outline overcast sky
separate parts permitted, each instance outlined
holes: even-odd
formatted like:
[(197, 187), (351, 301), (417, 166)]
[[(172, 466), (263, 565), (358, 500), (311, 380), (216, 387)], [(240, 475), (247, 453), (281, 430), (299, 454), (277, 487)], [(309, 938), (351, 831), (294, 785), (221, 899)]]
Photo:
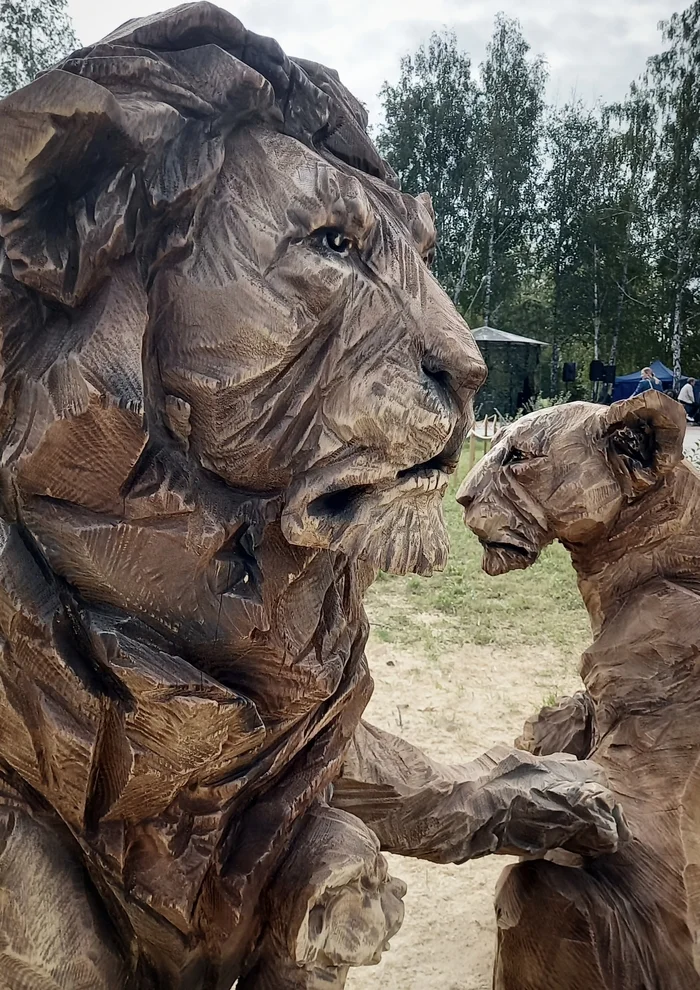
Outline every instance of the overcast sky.
[[(482, 58), (498, 10), (518, 18), (534, 53), (545, 56), (550, 71), (549, 98), (559, 103), (569, 98), (573, 92), (586, 101), (622, 99), (629, 84), (644, 69), (646, 57), (662, 47), (657, 23), (688, 4), (680, 0), (349, 0), (347, 0), (222, 0), (220, 5), (232, 11), (250, 30), (277, 38), (288, 55), (315, 60), (337, 69), (344, 83), (370, 108), (371, 120), (376, 122), (380, 106), (377, 95), (384, 80), (397, 80), (400, 57), (415, 50), (435, 30), (454, 29), (460, 43), (477, 64)], [(114, 5), (94, 0), (69, 0), (68, 6), (79, 38), (84, 45), (100, 39), (122, 21), (167, 8), (169, 0), (122, 0)]]

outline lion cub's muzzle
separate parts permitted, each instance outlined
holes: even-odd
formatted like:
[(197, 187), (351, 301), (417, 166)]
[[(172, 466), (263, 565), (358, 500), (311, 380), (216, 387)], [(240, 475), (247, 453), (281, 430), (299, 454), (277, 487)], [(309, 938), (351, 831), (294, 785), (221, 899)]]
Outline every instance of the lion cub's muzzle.
[(463, 508), (465, 525), (476, 535), (483, 548), (482, 569), (491, 576), (499, 575), (515, 569), (526, 569), (536, 561), (542, 547), (548, 540), (537, 524), (526, 519), (513, 501), (490, 476), (491, 458), (487, 456), (463, 481), (457, 494), (457, 500)]

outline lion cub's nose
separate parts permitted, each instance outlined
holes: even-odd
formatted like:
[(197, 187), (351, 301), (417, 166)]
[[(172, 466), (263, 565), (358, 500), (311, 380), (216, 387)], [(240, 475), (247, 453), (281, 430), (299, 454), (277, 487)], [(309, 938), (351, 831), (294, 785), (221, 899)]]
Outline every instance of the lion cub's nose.
[(467, 478), (462, 483), (457, 493), (456, 498), (457, 501), (465, 511), (465, 516), (473, 502), (473, 496), (467, 485)]

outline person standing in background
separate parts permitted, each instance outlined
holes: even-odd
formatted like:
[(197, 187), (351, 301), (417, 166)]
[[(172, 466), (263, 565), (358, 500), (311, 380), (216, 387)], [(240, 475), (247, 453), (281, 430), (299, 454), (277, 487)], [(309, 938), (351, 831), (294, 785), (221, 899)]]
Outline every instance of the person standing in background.
[(661, 383), (656, 377), (650, 367), (644, 367), (641, 372), (641, 379), (632, 395), (635, 396), (653, 388), (657, 390), (663, 391), (663, 387)]
[(696, 408), (694, 388), (696, 379), (690, 378), (682, 387), (678, 396), (678, 400), (685, 408), (687, 418), (689, 422), (694, 422), (695, 408)]

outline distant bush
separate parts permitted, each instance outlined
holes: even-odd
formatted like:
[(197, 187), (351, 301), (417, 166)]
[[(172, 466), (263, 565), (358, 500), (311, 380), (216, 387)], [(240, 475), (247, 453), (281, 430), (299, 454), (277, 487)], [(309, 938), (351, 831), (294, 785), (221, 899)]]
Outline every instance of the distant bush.
[(562, 404), (565, 404), (571, 401), (571, 396), (569, 392), (563, 392), (547, 398), (540, 393), (534, 396), (519, 409), (514, 418), (516, 419), (535, 411), (548, 408)]

